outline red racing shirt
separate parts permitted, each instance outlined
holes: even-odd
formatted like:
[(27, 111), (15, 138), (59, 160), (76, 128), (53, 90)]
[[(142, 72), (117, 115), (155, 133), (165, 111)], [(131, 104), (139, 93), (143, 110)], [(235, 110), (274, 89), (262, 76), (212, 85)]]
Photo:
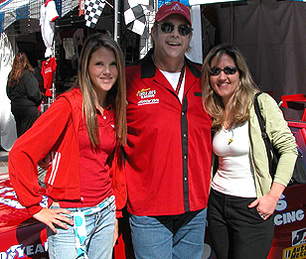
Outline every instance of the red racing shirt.
[(163, 74), (154, 65), (150, 53), (137, 64), (126, 68), (127, 82), (127, 98), (128, 104), (127, 109), (128, 141), (125, 147), (126, 157), (126, 172), (128, 196), (128, 211), (134, 215), (145, 216), (176, 215), (205, 208), (207, 205), (211, 174), (211, 119), (203, 109), (200, 86), (200, 67), (186, 58), (186, 70), (183, 102), (181, 103), (175, 91)]

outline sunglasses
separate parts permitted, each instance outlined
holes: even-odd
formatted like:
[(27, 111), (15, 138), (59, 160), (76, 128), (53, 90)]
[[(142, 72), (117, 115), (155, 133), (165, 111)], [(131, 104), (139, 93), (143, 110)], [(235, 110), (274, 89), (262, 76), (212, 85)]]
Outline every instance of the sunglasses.
[[(165, 34), (169, 34), (173, 32), (175, 27), (174, 23), (166, 22), (161, 24), (161, 29)], [(185, 36), (189, 35), (192, 31), (193, 29), (190, 27), (182, 24), (178, 26), (178, 31), (181, 36)]]
[(222, 70), (226, 75), (232, 75), (236, 73), (237, 72), (237, 68), (236, 67), (228, 66), (223, 69), (222, 69), (218, 67), (214, 67), (210, 69), (209, 74), (213, 76), (216, 76), (220, 74)]

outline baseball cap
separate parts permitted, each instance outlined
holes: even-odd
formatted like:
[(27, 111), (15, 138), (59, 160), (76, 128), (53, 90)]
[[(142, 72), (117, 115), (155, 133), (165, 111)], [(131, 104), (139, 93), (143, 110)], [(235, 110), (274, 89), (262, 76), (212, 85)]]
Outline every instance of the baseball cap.
[(178, 14), (181, 15), (186, 18), (189, 23), (191, 24), (190, 9), (189, 11), (188, 7), (181, 3), (176, 1), (172, 1), (174, 2), (170, 2), (166, 3), (159, 8), (157, 14), (156, 12), (155, 21), (158, 22), (159, 22), (164, 19), (170, 15), (174, 14)]

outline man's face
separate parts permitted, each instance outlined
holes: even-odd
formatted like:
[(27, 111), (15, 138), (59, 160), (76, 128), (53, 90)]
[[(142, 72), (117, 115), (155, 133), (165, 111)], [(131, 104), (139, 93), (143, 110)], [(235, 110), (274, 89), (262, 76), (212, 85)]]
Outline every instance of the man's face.
[[(186, 19), (183, 16), (174, 14), (167, 17), (163, 20), (159, 22), (157, 26), (153, 27), (152, 32), (152, 38), (155, 44), (155, 54), (161, 59), (169, 58), (173, 59), (178, 58), (183, 58), (185, 53), (188, 48), (192, 35), (192, 31), (187, 35), (181, 35), (186, 33), (190, 27), (190, 25)], [(188, 27), (186, 30), (186, 26)]]

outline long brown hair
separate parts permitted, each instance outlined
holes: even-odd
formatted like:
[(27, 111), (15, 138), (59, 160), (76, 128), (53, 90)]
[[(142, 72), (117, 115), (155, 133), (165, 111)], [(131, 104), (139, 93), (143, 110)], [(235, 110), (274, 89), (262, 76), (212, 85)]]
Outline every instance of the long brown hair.
[(249, 111), (250, 105), (253, 101), (254, 97), (254, 91), (258, 91), (258, 88), (253, 80), (245, 59), (239, 49), (229, 44), (220, 44), (222, 45), (215, 46), (207, 55), (204, 61), (202, 69), (201, 85), (203, 96), (203, 102), (205, 110), (213, 117), (212, 128), (214, 131), (218, 131), (221, 127), (224, 119), (225, 109), (221, 98), (215, 93), (210, 84), (210, 79), (211, 63), (212, 59), (216, 58), (218, 63), (222, 55), (226, 54), (230, 56), (234, 61), (239, 73), (239, 81), (237, 90), (230, 108), (230, 123), (231, 125), (235, 124), (240, 125), (249, 119)]
[(79, 63), (77, 79), (74, 87), (80, 87), (83, 98), (83, 111), (85, 115), (87, 130), (91, 144), (95, 147), (100, 143), (100, 137), (98, 127), (96, 104), (97, 102), (97, 97), (93, 83), (91, 82), (88, 70), (89, 63), (93, 53), (100, 48), (103, 47), (107, 48), (113, 51), (115, 56), (118, 73), (118, 78), (115, 84), (107, 94), (107, 98), (108, 104), (110, 104), (115, 114), (115, 130), (117, 139), (119, 144), (124, 145), (126, 142), (127, 129), (126, 122), (126, 94), (125, 71), (125, 66), (122, 52), (118, 44), (111, 38), (107, 35), (100, 33), (96, 33), (89, 36), (85, 42), (81, 52)]
[(14, 87), (18, 85), (21, 77), (26, 69), (32, 72), (34, 71), (34, 70), (29, 61), (27, 56), (24, 52), (20, 52), (18, 53), (17, 53), (14, 59), (11, 72), (9, 74), (8, 79), (8, 83), (7, 83), (9, 87)]

